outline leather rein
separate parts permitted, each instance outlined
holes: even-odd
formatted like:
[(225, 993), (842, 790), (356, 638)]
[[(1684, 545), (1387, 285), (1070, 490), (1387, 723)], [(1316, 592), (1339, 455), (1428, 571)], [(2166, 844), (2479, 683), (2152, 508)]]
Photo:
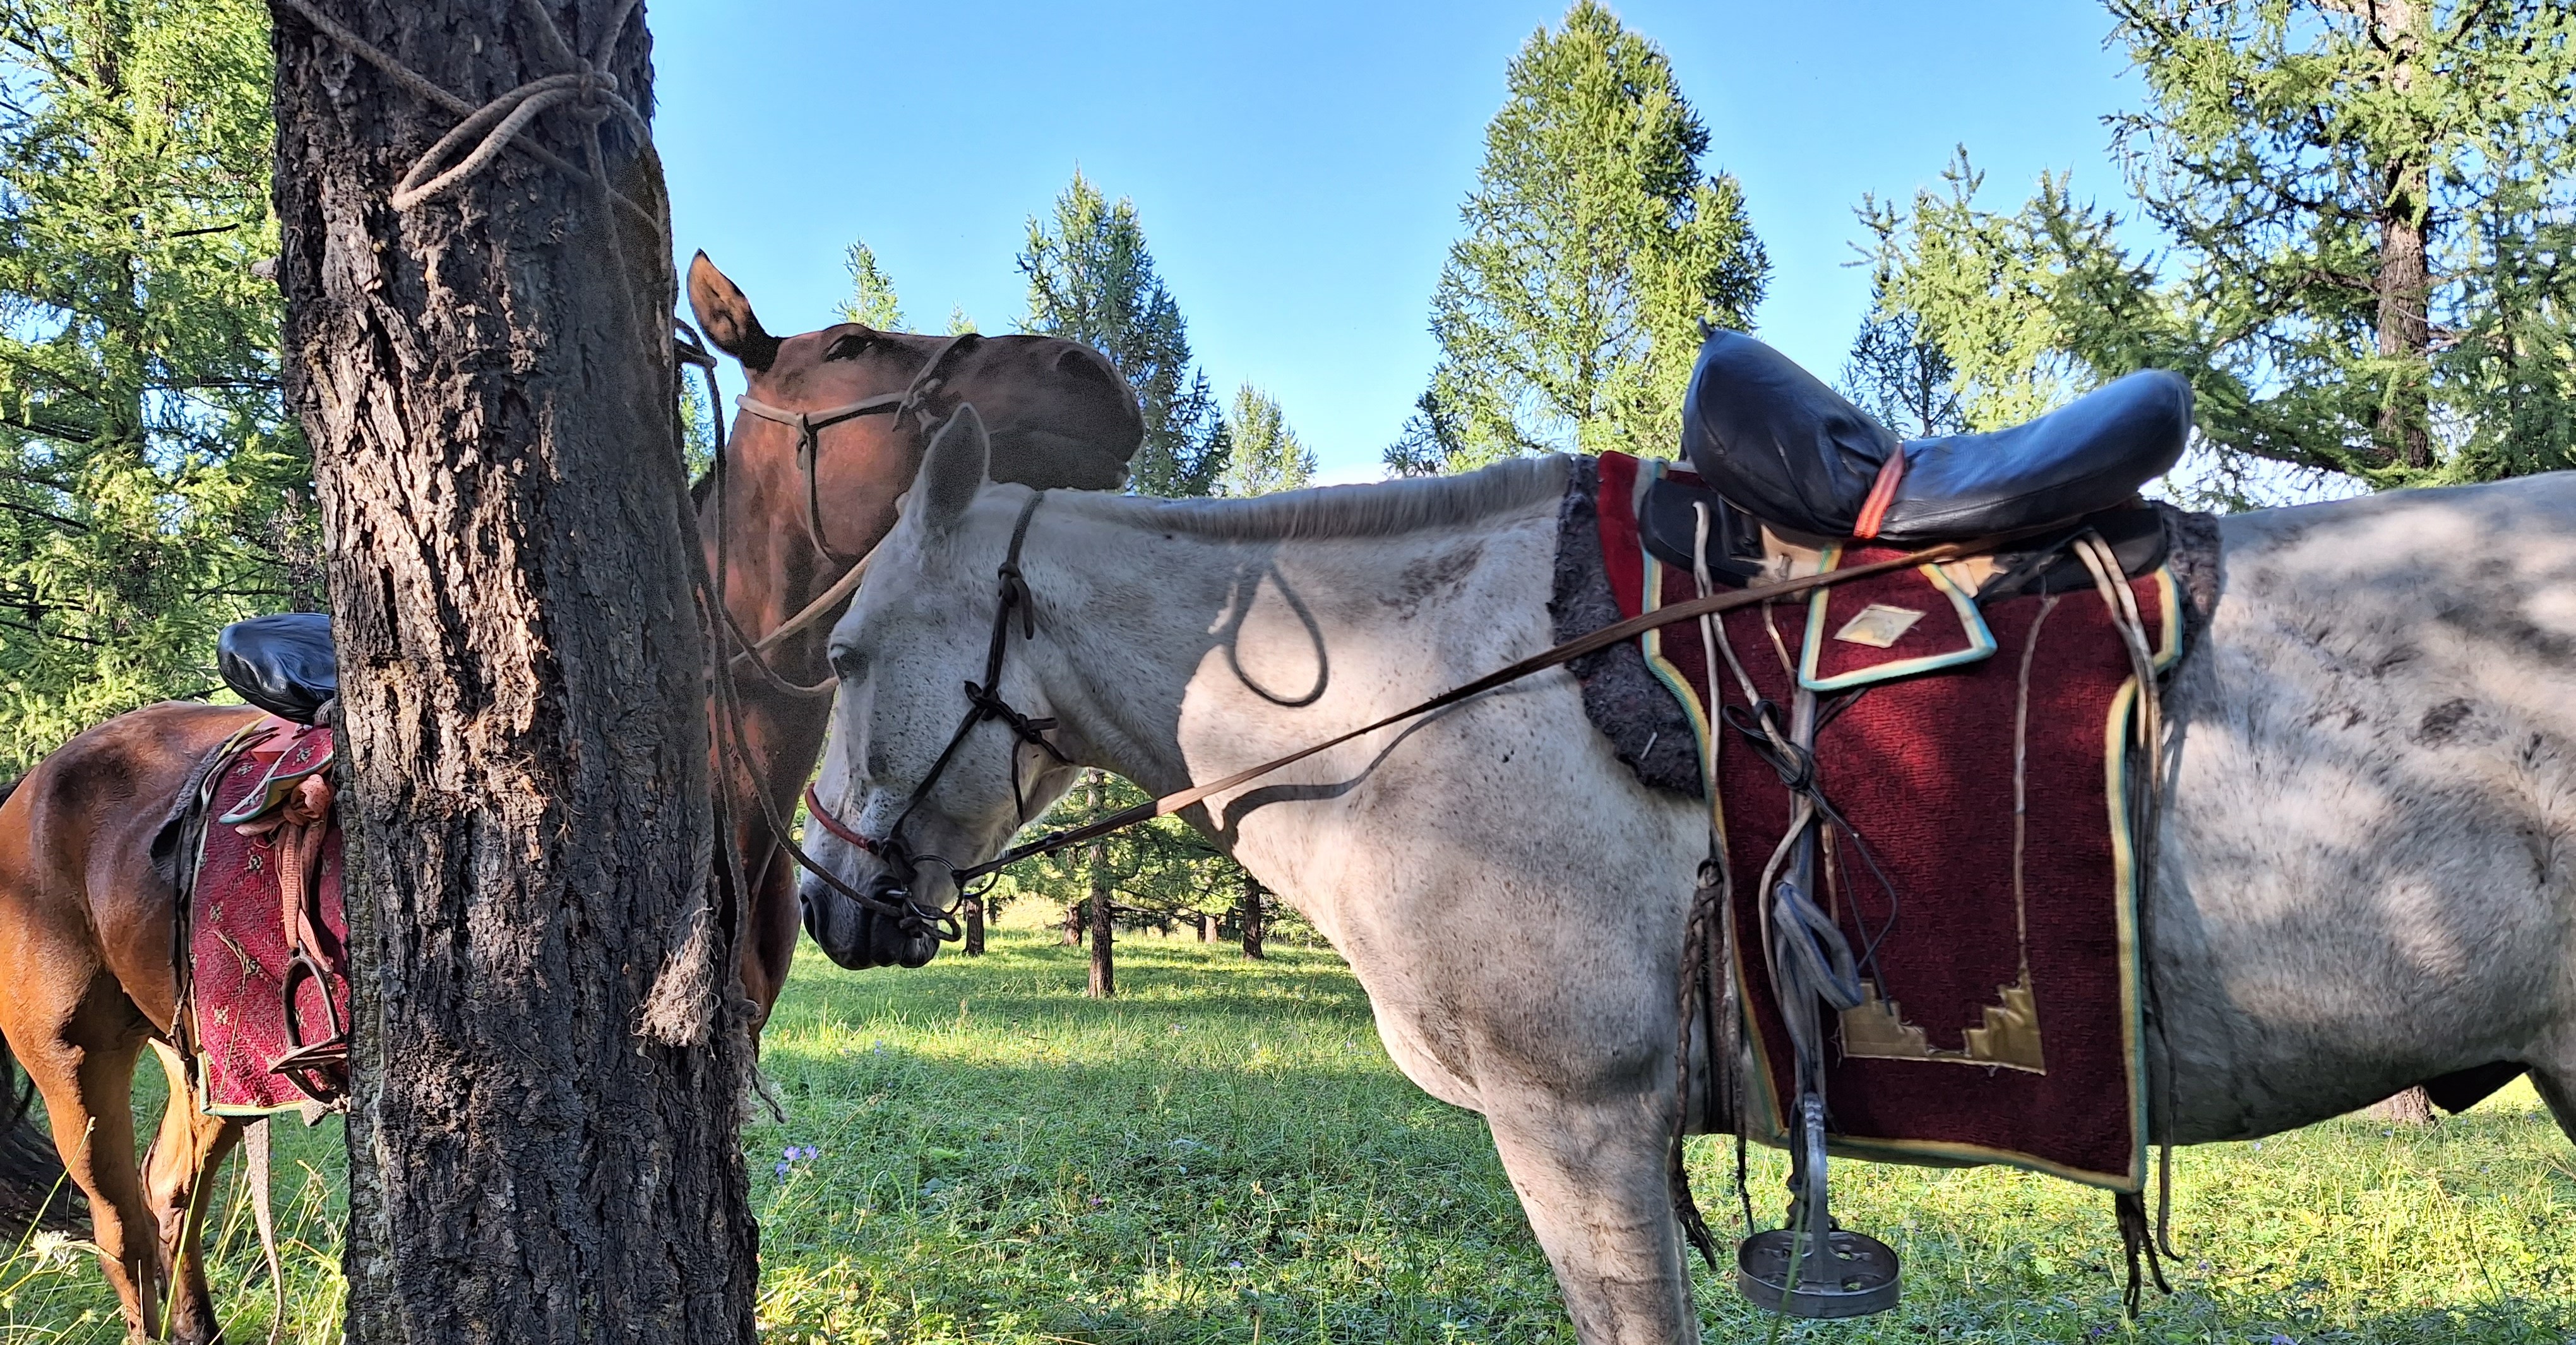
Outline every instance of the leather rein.
[[(1963, 558), (1993, 549), (2004, 537), (1947, 543), (1852, 567), (1711, 594), (1641, 614), (1562, 643), (1341, 734), (1215, 780), (1163, 795), (1093, 822), (1015, 846), (982, 863), (961, 867), (936, 854), (914, 852), (901, 837), (902, 826), (922, 804), (974, 729), (988, 720), (1002, 722), (1020, 739), (1071, 765), (1045, 734), (1056, 721), (1023, 715), (1001, 698), (998, 685), (1015, 612), (1027, 640), (1035, 636), (1034, 610), (1019, 561), (1028, 526), (1045, 493), (1037, 491), (1019, 514), (999, 575), (1001, 596), (991, 636), (983, 683), (965, 683), (969, 707), (950, 740), (884, 837), (871, 837), (832, 813), (809, 782), (803, 798), (816, 823), (841, 840), (903, 872), (903, 882), (885, 893), (902, 904), (859, 896), (866, 907), (902, 919), (913, 933), (930, 926), (941, 940), (953, 940), (957, 910), (969, 894), (967, 885), (1017, 862), (1062, 850), (1184, 809), (1364, 735), (1423, 716), (1659, 628), (1899, 569)], [(924, 863), (947, 869), (957, 892), (946, 908), (924, 908), (912, 898), (911, 883)], [(1013, 788), (1023, 822), (1027, 815), (1014, 756)], [(855, 889), (833, 875), (822, 874), (833, 887), (855, 897)]]

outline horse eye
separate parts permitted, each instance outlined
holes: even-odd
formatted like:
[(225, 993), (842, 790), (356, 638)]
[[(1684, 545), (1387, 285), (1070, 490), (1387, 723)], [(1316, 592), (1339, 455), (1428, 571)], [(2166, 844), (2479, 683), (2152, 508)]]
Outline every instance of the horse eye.
[(865, 350), (871, 339), (868, 334), (852, 332), (839, 336), (828, 346), (822, 357), (826, 361), (856, 358)]

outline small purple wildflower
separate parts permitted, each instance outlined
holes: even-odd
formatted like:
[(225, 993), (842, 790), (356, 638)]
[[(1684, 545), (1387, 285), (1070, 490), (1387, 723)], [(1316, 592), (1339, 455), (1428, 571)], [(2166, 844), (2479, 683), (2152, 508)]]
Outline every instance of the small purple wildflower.
[(775, 1174), (782, 1179), (787, 1176), (791, 1170), (791, 1163), (784, 1161), (775, 1164)]
[(1231, 1260), (1227, 1263), (1229, 1268), (1239, 1270), (1243, 1268), (1243, 1263), (1238, 1259), (1236, 1260)]
[(2293, 1338), (2285, 1334), (2276, 1333), (2271, 1338), (2267, 1345), (2298, 1345)]

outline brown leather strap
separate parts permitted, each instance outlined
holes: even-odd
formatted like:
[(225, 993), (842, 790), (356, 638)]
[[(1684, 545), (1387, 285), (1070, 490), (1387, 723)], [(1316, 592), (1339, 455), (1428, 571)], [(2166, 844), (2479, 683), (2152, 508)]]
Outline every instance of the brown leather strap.
[(875, 395), (835, 407), (811, 411), (779, 408), (745, 394), (736, 398), (736, 406), (745, 413), (788, 426), (797, 432), (796, 462), (805, 486), (807, 531), (816, 550), (827, 557), (846, 558), (826, 544), (819, 500), (818, 464), (820, 431), (870, 414), (891, 413), (897, 423), (908, 413), (919, 419), (921, 404), (939, 388), (950, 356), (979, 338), (976, 333), (963, 333), (950, 338), (932, 354), (903, 391)]

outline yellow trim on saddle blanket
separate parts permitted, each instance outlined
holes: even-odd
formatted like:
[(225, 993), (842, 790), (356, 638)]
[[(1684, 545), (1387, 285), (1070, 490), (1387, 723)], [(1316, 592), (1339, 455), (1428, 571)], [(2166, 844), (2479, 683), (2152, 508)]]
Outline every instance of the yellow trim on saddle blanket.
[[(1699, 702), (1699, 694), (1676, 666), (1662, 655), (1662, 639), (1667, 630), (1683, 632), (1697, 640), (1699, 624), (1695, 621), (1648, 630), (1640, 638), (1640, 647), (1650, 674), (1662, 683), (1690, 721), (1699, 762), (1704, 797), (1715, 799), (1718, 791), (1714, 767), (1715, 754), (1709, 718)], [(1652, 613), (1661, 607), (1661, 573), (1665, 563), (1644, 546), (1644, 503), (1648, 487), (1665, 476), (1672, 464), (1662, 460), (1640, 458), (1632, 489), (1630, 516), (1641, 521), (1635, 530), (1641, 569), (1641, 613)]]
[[(1966, 647), (1937, 654), (1893, 661), (1827, 678), (1818, 678), (1816, 671), (1824, 647), (1825, 629), (1834, 589), (1822, 586), (1810, 594), (1798, 674), (1800, 684), (1811, 691), (1824, 692), (1843, 690), (1990, 658), (1998, 646), (1972, 596), (1964, 591), (1938, 563), (1916, 567), (1949, 602), (1969, 642)], [(1838, 568), (1845, 548), (1838, 543), (1824, 549), (1818, 568), (1828, 572)]]

